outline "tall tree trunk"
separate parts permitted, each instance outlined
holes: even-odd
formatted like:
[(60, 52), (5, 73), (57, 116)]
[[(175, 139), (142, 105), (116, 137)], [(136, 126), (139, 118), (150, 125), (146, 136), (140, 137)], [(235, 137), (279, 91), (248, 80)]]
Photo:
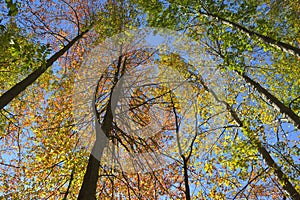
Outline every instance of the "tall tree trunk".
[[(184, 179), (185, 189), (184, 194), (185, 192), (185, 198), (186, 200), (190, 200), (191, 199), (190, 190), (189, 182), (188, 169), (188, 164), (191, 154), (191, 152), (186, 158), (182, 150), (180, 142), (180, 138), (179, 134), (180, 126), (179, 118), (174, 104), (173, 98), (171, 95), (171, 101), (173, 112), (175, 116), (176, 134), (176, 139), (179, 153), (183, 161), (183, 165)], [(172, 92), (171, 93), (172, 95)]]
[(279, 112), (288, 117), (288, 120), (294, 124), (294, 126), (300, 129), (300, 117), (295, 113), (290, 108), (286, 106), (277, 98), (273, 95), (267, 90), (263, 87), (257, 82), (253, 80), (248, 76), (244, 73), (238, 72), (236, 72), (244, 78), (244, 80), (252, 86), (262, 95), (267, 99), (269, 100), (269, 101), (272, 105), (273, 106), (279, 110)]
[[(290, 122), (296, 127), (299, 129), (300, 129), (300, 117), (290, 108), (284, 105), (284, 103), (282, 102), (276, 97), (272, 94), (266, 89), (257, 82), (252, 79), (243, 72), (241, 72), (237, 70), (234, 71), (239, 75), (248, 83), (253, 87), (263, 96), (270, 102), (275, 109), (276, 109), (282, 114), (288, 118), (289, 122)], [(224, 59), (224, 55), (217, 51), (220, 57)]]
[(0, 98), (0, 109), (4, 108), (7, 104), (8, 104), (15, 98), (30, 85), (36, 81), (45, 71), (67, 51), (79, 40), (83, 37), (83, 35), (87, 33), (90, 30), (87, 30), (78, 35), (72, 40), (63, 48), (57, 52), (46, 61), (45, 65), (42, 65), (30, 74), (24, 79), (18, 83), (16, 84), (10, 89), (3, 94)]
[[(102, 157), (104, 149), (107, 146), (110, 133), (113, 127), (113, 116), (111, 106), (111, 98), (110, 98), (108, 103), (107, 108), (101, 128), (97, 117), (95, 117), (96, 136), (96, 140), (93, 147), (91, 154), (90, 154), (88, 163), (81, 188), (79, 193), (78, 200), (95, 200), (96, 198), (96, 190), (100, 165), (100, 161)], [(93, 107), (96, 109), (95, 105)], [(95, 101), (92, 103), (95, 104)]]
[(300, 195), (299, 193), (294, 187), (291, 183), (288, 178), (283, 172), (280, 167), (279, 167), (266, 149), (266, 148), (263, 147), (262, 143), (258, 140), (256, 140), (256, 143), (258, 147), (258, 150), (269, 167), (274, 170), (274, 172), (279, 180), (280, 181), (283, 183), (281, 184), (284, 190), (287, 191), (290, 196), (293, 200), (298, 200), (300, 199)]
[(231, 21), (227, 19), (221, 17), (215, 14), (209, 12), (205, 12), (199, 11), (200, 14), (203, 15), (215, 18), (216, 20), (220, 20), (223, 23), (236, 28), (244, 33), (245, 33), (250, 36), (254, 36), (258, 37), (261, 41), (284, 51), (292, 54), (296, 56), (300, 57), (300, 49), (296, 47), (291, 45), (272, 38), (267, 36), (265, 36), (254, 31), (252, 31), (241, 25), (237, 23)]
[(107, 138), (104, 139), (106, 140), (100, 141), (101, 140), (96, 141), (93, 147), (93, 151), (91, 152), (97, 152), (98, 157), (97, 155), (95, 158), (94, 153), (90, 154), (88, 163), (84, 177), (84, 179), (79, 193), (78, 200), (95, 200), (96, 198), (96, 190), (100, 165), (100, 158), (102, 157), (103, 151), (107, 143)]
[(190, 190), (189, 182), (188, 169), (188, 160), (190, 159), (185, 158), (185, 156), (183, 155), (181, 156), (183, 160), (184, 179), (185, 187), (185, 194), (186, 200), (190, 200), (191, 199)]
[[(96, 94), (97, 93), (100, 80), (98, 82), (96, 91), (94, 97), (93, 102), (93, 106), (95, 117), (96, 136), (96, 140), (89, 158), (88, 166), (87, 166), (82, 185), (79, 193), (78, 200), (96, 200), (96, 192), (100, 163), (103, 153), (104, 149), (107, 145), (113, 128), (113, 116), (112, 111), (116, 106), (117, 102), (116, 99), (112, 99), (112, 95), (115, 88), (117, 90), (121, 87), (120, 85), (117, 89), (116, 86), (119, 80), (120, 75), (122, 76), (124, 72), (126, 63), (126, 56), (122, 64), (122, 56), (119, 56), (116, 72), (114, 76), (113, 85), (110, 92), (110, 96), (106, 108), (106, 112), (101, 127), (98, 119), (98, 115), (95, 104)], [(121, 69), (122, 66), (122, 71)]]
[[(276, 163), (259, 139), (251, 134), (247, 134), (248, 138), (250, 139), (253, 144), (257, 146), (259, 153), (260, 153), (267, 164), (274, 172), (279, 181), (279, 182), (284, 190), (288, 193), (293, 200), (298, 200), (300, 199), (300, 195), (299, 193), (292, 184), (289, 180), (287, 175), (285, 175), (281, 169)], [(247, 129), (242, 120), (239, 118), (237, 113), (233, 110), (232, 106), (225, 101), (220, 100), (214, 91), (209, 88), (208, 87), (204, 82), (202, 78), (200, 78), (202, 77), (198, 78), (198, 81), (207, 92), (211, 93), (215, 100), (220, 103), (224, 105), (229, 113), (230, 113), (235, 122), (241, 127), (239, 128), (246, 128), (248, 132), (252, 132), (253, 131)]]

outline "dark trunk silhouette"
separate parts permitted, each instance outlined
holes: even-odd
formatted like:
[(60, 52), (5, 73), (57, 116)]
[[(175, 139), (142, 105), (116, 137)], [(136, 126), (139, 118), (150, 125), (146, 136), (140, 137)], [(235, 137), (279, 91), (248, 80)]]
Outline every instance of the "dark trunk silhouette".
[(90, 30), (87, 30), (78, 35), (65, 46), (48, 59), (47, 59), (46, 63), (35, 70), (24, 79), (15, 85), (10, 89), (3, 94), (0, 98), (0, 109), (4, 108), (7, 105), (30, 85), (36, 81), (45, 71), (67, 51), (79, 40), (83, 37), (83, 35), (87, 33)]
[[(81, 188), (79, 193), (78, 200), (96, 200), (96, 193), (97, 183), (99, 175), (98, 174), (100, 166), (100, 162), (103, 154), (104, 149), (108, 143), (110, 136), (110, 134), (113, 128), (113, 118), (112, 109), (114, 109), (116, 102), (112, 100), (112, 94), (119, 80), (120, 74), (123, 75), (125, 68), (126, 62), (126, 58), (125, 58), (121, 67), (123, 57), (119, 56), (116, 73), (115, 73), (113, 82), (113, 86), (111, 89), (110, 96), (108, 100), (108, 103), (106, 107), (106, 111), (104, 117), (101, 127), (98, 119), (98, 115), (95, 104), (96, 94), (95, 92), (93, 103), (94, 111), (96, 115), (95, 119), (96, 135), (96, 140), (93, 147), (92, 153), (90, 154), (88, 163)], [(99, 86), (99, 79), (97, 86)], [(99, 89), (97, 87), (96, 91)], [(122, 71), (120, 68), (122, 67)]]
[(189, 183), (188, 168), (188, 159), (186, 158), (182, 155), (183, 163), (184, 176), (185, 188), (185, 192), (186, 200), (190, 200), (191, 199), (190, 190)]

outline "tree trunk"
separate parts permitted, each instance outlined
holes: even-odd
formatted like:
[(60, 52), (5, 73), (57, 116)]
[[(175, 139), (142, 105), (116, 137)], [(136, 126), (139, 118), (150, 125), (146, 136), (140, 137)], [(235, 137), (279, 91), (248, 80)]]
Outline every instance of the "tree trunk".
[[(98, 175), (100, 164), (100, 159), (93, 157), (95, 156), (91, 153), (89, 157), (88, 165), (85, 173), (83, 182), (79, 193), (78, 200), (95, 200), (96, 198), (96, 188), (98, 179)], [(100, 145), (101, 146), (97, 145), (97, 142), (95, 142), (93, 149), (98, 147), (99, 148), (99, 147), (102, 149), (99, 149), (102, 156), (102, 154), (104, 149), (104, 146)]]
[(189, 159), (185, 158), (186, 157), (182, 155), (183, 162), (184, 166), (183, 164), (184, 174), (185, 190), (185, 194), (186, 200), (190, 200), (191, 199), (190, 192), (189, 182), (188, 169), (188, 160)]
[(7, 104), (8, 104), (15, 98), (30, 85), (36, 81), (53, 63), (57, 60), (67, 51), (79, 40), (83, 37), (83, 35), (87, 33), (90, 30), (87, 30), (78, 35), (63, 48), (57, 52), (46, 61), (45, 65), (43, 65), (38, 68), (30, 74), (24, 79), (15, 85), (10, 89), (3, 94), (0, 98), (0, 109), (4, 108)]
[[(269, 153), (259, 140), (250, 134), (248, 137), (251, 141), (253, 143), (257, 146), (258, 150), (269, 167), (274, 170), (274, 172), (279, 181), (279, 182), (284, 190), (288, 193), (293, 200), (298, 200), (300, 199), (300, 195), (299, 193), (292, 184), (289, 180), (287, 175), (285, 175), (281, 169), (275, 162)], [(243, 121), (238, 117), (238, 115), (226, 101), (224, 101), (220, 100), (214, 91), (209, 88), (208, 87), (205, 83), (203, 79), (201, 77), (197, 79), (197, 82), (201, 84), (207, 92), (211, 93), (215, 100), (220, 103), (224, 105), (229, 113), (230, 113), (235, 122), (241, 127), (239, 128), (246, 128), (244, 125)], [(248, 131), (251, 132), (251, 130)]]
[[(113, 116), (112, 111), (116, 106), (117, 102), (116, 99), (112, 99), (112, 94), (114, 89), (118, 90), (120, 86), (116, 88), (117, 82), (118, 84), (120, 74), (122, 74), (122, 71), (125, 70), (126, 58), (124, 60), (122, 65), (122, 56), (119, 55), (117, 68), (116, 72), (114, 76), (113, 85), (111, 89), (110, 95), (107, 106), (106, 112), (103, 120), (101, 128), (98, 120), (98, 116), (95, 104), (96, 93), (98, 89), (99, 83), (101, 79), (98, 82), (93, 101), (93, 106), (95, 117), (96, 137), (96, 141), (93, 147), (92, 153), (90, 155), (88, 165), (85, 173), (83, 182), (79, 193), (78, 200), (96, 200), (96, 190), (97, 186), (98, 176), (100, 165), (100, 161), (102, 157), (104, 149), (107, 145), (113, 128)], [(121, 66), (123, 69), (121, 71)]]
[(260, 152), (263, 157), (263, 158), (269, 167), (274, 170), (274, 172), (281, 183), (282, 186), (285, 191), (287, 191), (290, 196), (293, 200), (298, 200), (300, 199), (300, 195), (298, 192), (291, 183), (288, 178), (282, 171), (280, 168), (275, 162), (266, 149), (262, 146), (261, 142), (259, 142), (258, 144), (257, 142), (259, 152)]
[(244, 80), (252, 86), (262, 95), (267, 99), (269, 100), (269, 101), (272, 105), (273, 106), (279, 110), (279, 112), (288, 117), (289, 121), (293, 123), (292, 124), (299, 129), (300, 129), (300, 117), (292, 111), (289, 107), (285, 106), (282, 102), (268, 91), (257, 82), (253, 80), (245, 74), (244, 73), (236, 72), (244, 78)]
[(217, 15), (212, 13), (199, 11), (200, 14), (202, 15), (209, 16), (221, 21), (223, 23), (236, 28), (245, 33), (249, 36), (254, 36), (258, 37), (261, 41), (277, 48), (278, 49), (283, 50), (296, 56), (300, 57), (300, 49), (296, 47), (286, 43), (279, 41), (267, 36), (265, 36), (254, 31), (249, 30), (245, 27), (239, 24), (226, 19), (221, 17)]
[[(266, 89), (257, 82), (252, 79), (244, 73), (236, 70), (234, 70), (237, 74), (241, 76), (244, 80), (252, 86), (262, 95), (270, 102), (275, 109), (276, 109), (282, 114), (288, 118), (289, 122), (291, 122), (296, 128), (300, 129), (300, 118), (293, 110), (286, 106), (277, 98), (273, 95)], [(219, 55), (219, 56), (224, 59), (224, 54), (223, 56), (220, 52)]]
[(113, 117), (111, 109), (111, 101), (109, 98), (109, 104), (108, 102), (106, 113), (104, 117), (103, 123), (101, 127), (98, 121), (97, 117), (95, 117), (96, 135), (96, 140), (93, 147), (92, 151), (89, 157), (89, 160), (84, 177), (84, 179), (79, 193), (78, 200), (95, 200), (96, 198), (96, 190), (100, 165), (100, 161), (102, 157), (104, 149), (107, 146), (108, 142), (108, 138), (112, 129)]

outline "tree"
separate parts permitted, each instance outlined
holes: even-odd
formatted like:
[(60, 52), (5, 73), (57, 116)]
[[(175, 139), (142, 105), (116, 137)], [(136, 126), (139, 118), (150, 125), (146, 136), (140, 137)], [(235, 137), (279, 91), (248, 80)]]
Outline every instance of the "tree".
[[(6, 1), (7, 9), (1, 10), (1, 47), (6, 50), (0, 53), (1, 71), (1, 91), (8, 91), (1, 98), (1, 131), (0, 140), (1, 152), (0, 163), (1, 185), (0, 196), (4, 198), (23, 199), (77, 199), (157, 199), (161, 198), (176, 199), (237, 199), (284, 198), (299, 199), (300, 172), (298, 160), (299, 156), (299, 79), (299, 37), (299, 4), (291, 1), (201, 1), (122, 1), (78, 1), (68, 0), (50, 1), (39, 0), (19, 2)], [(189, 37), (191, 41), (187, 42), (183, 39), (177, 41), (183, 54), (169, 49), (144, 48), (143, 44), (153, 39), (154, 43), (160, 42), (154, 32), (149, 39), (142, 34), (133, 35), (127, 30), (147, 26), (167, 28)], [(91, 82), (93, 90), (90, 95), (77, 81), (86, 78)], [(122, 38), (122, 34), (131, 39), (117, 45), (113, 42)], [(83, 67), (90, 70), (90, 77), (81, 77)], [(97, 133), (89, 135), (93, 125), (97, 126)], [(101, 63), (102, 76), (98, 76), (97, 65)], [(95, 112), (91, 113), (83, 109), (91, 105)], [(86, 104), (81, 102), (87, 97), (92, 97)]]
[[(295, 111), (287, 107), (294, 102), (284, 100), (282, 95), (278, 98), (271, 94), (271, 90), (265, 89), (269, 86), (273, 88), (274, 85), (279, 86), (275, 89), (282, 92), (284, 87), (278, 85), (274, 80), (274, 76), (270, 76), (271, 73), (277, 73), (279, 69), (288, 68), (289, 63), (285, 62), (285, 66), (277, 68), (275, 63), (283, 63), (287, 58), (292, 62), (297, 62), (297, 46), (283, 47), (287, 43), (279, 41), (288, 38), (297, 44), (297, 32), (291, 31), (289, 36), (281, 30), (291, 30), (290, 24), (286, 24), (275, 18), (272, 12), (268, 13), (269, 5), (265, 3), (247, 2), (232, 3), (205, 1), (200, 4), (195, 2), (181, 2), (171, 1), (167, 4), (157, 2), (151, 5), (142, 4), (144, 9), (150, 13), (149, 19), (152, 24), (166, 26), (186, 31), (193, 37), (206, 45), (208, 53), (215, 55), (215, 59), (220, 60), (220, 68), (225, 71), (230, 70), (234, 71), (239, 74), (259, 92), (267, 103), (267, 107), (271, 105), (277, 107), (283, 116), (287, 115), (297, 128), (299, 117)], [(285, 54), (273, 48), (280, 49), (281, 44), (283, 49), (290, 50), (294, 49), (293, 56), (279, 56)], [(267, 74), (267, 78), (270, 82), (267, 87), (259, 83), (263, 78), (258, 75), (261, 74)], [(257, 50), (272, 60), (271, 64), (256, 55)], [(240, 90), (233, 102), (240, 105), (240, 96), (243, 92)], [(292, 75), (286, 75), (292, 72), (285, 71), (284, 76), (281, 71), (282, 76), (293, 77), (296, 83), (299, 78)], [(185, 13), (184, 17), (180, 20), (176, 19), (177, 13)], [(296, 21), (291, 15), (288, 20), (288, 23), (296, 23)], [(258, 16), (258, 12), (264, 12), (266, 10), (268, 16)], [(276, 21), (277, 25), (267, 22), (271, 15), (273, 21)], [(256, 81), (245, 74), (249, 72), (257, 79)], [(289, 110), (290, 114), (283, 114), (285, 109)], [(288, 90), (293, 93), (299, 90), (290, 90), (291, 83)], [(268, 125), (274, 126), (274, 123), (267, 122)], [(251, 121), (251, 127), (254, 128), (252, 124), (258, 124)], [(262, 66), (266, 63), (269, 68)], [(232, 6), (235, 6), (235, 11), (232, 10)], [(257, 110), (252, 114), (257, 115)], [(289, 168), (294, 168), (292, 163)], [(289, 194), (293, 196), (294, 191)], [(290, 82), (291, 79), (284, 79)], [(266, 120), (261, 119), (265, 124)], [(268, 30), (272, 33), (268, 35)], [(296, 95), (292, 99), (297, 99)], [(152, 9), (156, 7), (161, 9)], [(259, 66), (253, 66), (254, 63)], [(293, 121), (291, 116), (295, 117)], [(271, 43), (271, 47), (267, 45)], [(237, 84), (236, 81), (233, 86)], [(262, 49), (266, 52), (265, 54)], [(261, 33), (258, 32), (265, 31)]]
[[(35, 12), (45, 9), (47, 6), (54, 7), (58, 4), (66, 6), (65, 12), (66, 16), (72, 16), (76, 19), (74, 11), (63, 0), (49, 5), (45, 4), (41, 7), (32, 8), (28, 2), (22, 2), (24, 6), (15, 19), (15, 23), (23, 28), (17, 28), (17, 26), (6, 24), (7, 30), (3, 36), (7, 42), (2, 45), (8, 45), (7, 51), (3, 53), (7, 69), (13, 70), (4, 74), (3, 79), (7, 82), (0, 82), (5, 90), (14, 85), (28, 74), (32, 73), (26, 80), (32, 81), (39, 76), (41, 76), (39, 80), (35, 81), (27, 92), (18, 97), (15, 101), (5, 108), (1, 110), (1, 129), (5, 130), (1, 136), (1, 146), (3, 150), (1, 157), (1, 171), (8, 171), (3, 178), (3, 187), (0, 193), (12, 198), (45, 198), (62, 195), (64, 187), (65, 179), (69, 178), (75, 164), (73, 163), (78, 163), (74, 158), (80, 155), (76, 149), (76, 144), (78, 141), (78, 137), (74, 136), (72, 120), (70, 116), (72, 110), (71, 103), (71, 98), (64, 93), (73, 91), (69, 86), (74, 76), (69, 76), (66, 78), (63, 70), (54, 74), (51, 70), (47, 70), (43, 67), (46, 63), (46, 58), (49, 54), (49, 48), (58, 49), (59, 42), (52, 43), (51, 37), (61, 39), (61, 32), (57, 33), (47, 23), (56, 17), (58, 13), (44, 12), (49, 14), (48, 18), (44, 16), (37, 16), (43, 12)], [(78, 51), (78, 45), (74, 45), (76, 40), (82, 36), (82, 34), (61, 50), (48, 59), (48, 66), (59, 58), (61, 63), (63, 52), (73, 45), (71, 50)], [(76, 57), (74, 56), (73, 62), (61, 64), (62, 67), (74, 69), (78, 66), (80, 59), (81, 52), (77, 52)], [(61, 152), (71, 152), (75, 150), (74, 154), (65, 154), (57, 155)], [(39, 45), (37, 40), (44, 44), (47, 39), (48, 45)], [(30, 24), (29, 20), (35, 19), (34, 25)], [(15, 184), (17, 180), (22, 180), (22, 184)], [(35, 34), (26, 32), (30, 30), (36, 31)], [(70, 191), (68, 196), (73, 196), (74, 191)], [(29, 18), (25, 18), (31, 13), (35, 13)], [(11, 59), (5, 56), (12, 54)], [(48, 180), (49, 185), (47, 187), (45, 180)], [(78, 181), (76, 176), (72, 182)], [(6, 146), (13, 147), (7, 150)], [(78, 11), (83, 10), (78, 6)], [(21, 29), (22, 34), (19, 34), (19, 29)], [(62, 173), (59, 176), (58, 170)], [(9, 38), (13, 36), (13, 41)], [(20, 17), (22, 20), (20, 26)], [(42, 37), (36, 37), (40, 34)], [(48, 36), (46, 39), (42, 36)], [(47, 122), (51, 119), (51, 123)]]

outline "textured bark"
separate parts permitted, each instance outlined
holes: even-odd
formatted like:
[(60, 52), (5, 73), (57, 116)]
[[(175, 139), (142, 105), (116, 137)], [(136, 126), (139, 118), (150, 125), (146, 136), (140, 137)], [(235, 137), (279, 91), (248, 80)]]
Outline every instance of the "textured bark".
[(45, 71), (67, 51), (79, 40), (83, 37), (83, 35), (89, 31), (90, 30), (87, 30), (78, 35), (72, 40), (63, 48), (57, 52), (46, 61), (45, 65), (43, 65), (38, 68), (30, 74), (24, 79), (15, 85), (10, 89), (3, 94), (0, 98), (0, 109), (4, 108), (7, 105), (30, 85), (36, 81)]

